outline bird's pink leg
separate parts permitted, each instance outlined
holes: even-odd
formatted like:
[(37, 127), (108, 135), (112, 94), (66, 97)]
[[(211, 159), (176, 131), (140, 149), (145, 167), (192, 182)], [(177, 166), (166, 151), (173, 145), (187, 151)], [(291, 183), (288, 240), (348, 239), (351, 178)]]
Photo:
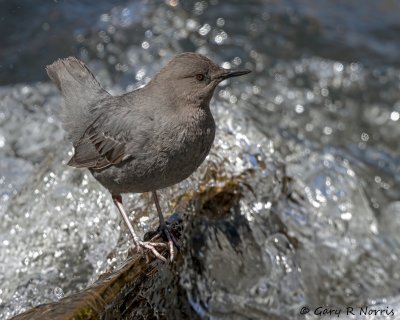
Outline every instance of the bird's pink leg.
[(142, 241), (141, 241), (135, 232), (132, 225), (129, 220), (128, 216), (123, 208), (122, 199), (121, 195), (117, 194), (119, 195), (112, 195), (112, 198), (119, 211), (127, 226), (133, 238), (136, 247), (139, 252), (143, 252), (143, 250), (147, 250), (152, 252), (157, 258), (161, 260), (166, 261), (166, 259), (157, 251), (155, 247), (163, 247), (167, 246), (163, 243), (146, 242)]
[[(156, 206), (159, 218), (159, 222), (160, 226), (159, 225), (160, 234), (164, 233), (166, 235), (168, 242), (170, 254), (170, 261), (172, 262), (174, 259), (175, 254), (174, 249), (174, 244), (178, 249), (178, 245), (177, 242), (173, 236), (170, 232), (165, 222), (165, 220), (162, 213), (158, 198), (156, 191), (152, 191), (152, 195)], [(155, 236), (152, 240), (158, 237), (159, 236)]]

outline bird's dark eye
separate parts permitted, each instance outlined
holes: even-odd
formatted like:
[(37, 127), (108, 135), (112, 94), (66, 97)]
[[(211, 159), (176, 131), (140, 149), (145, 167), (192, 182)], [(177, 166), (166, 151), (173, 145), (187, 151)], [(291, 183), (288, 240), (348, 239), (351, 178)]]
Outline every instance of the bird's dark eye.
[(206, 77), (202, 74), (198, 74), (197, 73), (196, 78), (198, 81), (203, 81), (205, 78)]

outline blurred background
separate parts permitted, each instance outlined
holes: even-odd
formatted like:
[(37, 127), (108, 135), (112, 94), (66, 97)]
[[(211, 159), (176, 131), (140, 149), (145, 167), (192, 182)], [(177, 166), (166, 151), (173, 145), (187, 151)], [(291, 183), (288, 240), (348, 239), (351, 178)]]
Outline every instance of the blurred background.
[[(213, 163), (221, 174), (239, 175), (245, 168), (255, 170), (256, 178), (249, 182), (257, 191), (258, 198), (243, 205), (242, 212), (261, 251), (263, 267), (254, 269), (249, 265), (232, 278), (254, 279), (251, 284), (226, 281), (216, 297), (215, 288), (198, 285), (198, 290), (186, 288), (189, 302), (199, 315), (223, 319), (265, 319), (271, 312), (280, 319), (298, 319), (301, 306), (367, 304), (400, 309), (400, 37), (400, 2), (396, 0), (296, 0), (206, 1), (152, 0), (134, 1), (0, 0), (0, 318), (8, 318), (40, 303), (53, 301), (84, 288), (106, 269), (122, 261), (128, 244), (119, 238), (119, 220), (105, 191), (86, 173), (64, 166), (71, 152), (58, 119), (59, 95), (48, 79), (44, 67), (57, 59), (73, 55), (85, 61), (105, 88), (115, 95), (145, 84), (175, 53), (190, 51), (202, 53), (227, 68), (245, 67), (254, 71), (250, 75), (221, 86), (214, 95), (213, 112), (220, 122), (214, 150), (204, 167)], [(286, 199), (276, 187), (280, 182), (269, 178), (281, 172), (292, 180), (296, 201)], [(263, 224), (273, 210), (285, 226), (285, 233), (273, 231)], [(132, 214), (145, 209), (148, 204), (145, 196), (130, 196)], [(178, 194), (190, 189), (196, 190), (200, 175), (195, 176), (173, 190)], [(154, 217), (143, 214), (136, 221), (139, 228), (150, 228)], [(164, 209), (171, 209), (170, 194), (166, 190), (163, 197)], [(185, 270), (180, 278), (190, 279), (190, 270)], [(267, 166), (262, 166), (254, 160), (261, 157)], [(289, 240), (294, 238), (301, 244), (297, 248)], [(218, 279), (219, 274), (198, 282)]]

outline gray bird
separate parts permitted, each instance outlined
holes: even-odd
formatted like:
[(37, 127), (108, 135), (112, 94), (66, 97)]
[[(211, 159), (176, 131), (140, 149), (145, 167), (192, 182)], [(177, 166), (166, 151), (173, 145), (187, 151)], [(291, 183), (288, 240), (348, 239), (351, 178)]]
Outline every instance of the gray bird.
[(159, 230), (167, 237), (171, 262), (174, 257), (174, 240), (165, 223), (158, 200), (156, 190), (168, 187), (185, 179), (197, 169), (207, 156), (213, 143), (215, 132), (215, 123), (209, 107), (210, 100), (217, 85), (227, 78), (248, 74), (250, 70), (229, 70), (222, 68), (203, 55), (192, 53), (183, 53), (175, 56), (146, 86), (120, 96), (113, 96), (104, 90), (84, 63), (73, 57), (61, 59), (46, 67), (47, 73), (63, 95), (65, 101), (61, 112), (63, 125), (74, 148), (74, 155), (67, 164), (77, 168), (88, 168), (93, 176), (106, 188), (110, 191), (113, 200), (129, 229), (136, 247), (141, 252), (146, 251), (151, 252), (159, 259), (166, 260), (155, 248), (166, 244), (141, 241), (135, 232), (123, 207), (121, 194), (151, 192), (158, 212), (160, 225)]

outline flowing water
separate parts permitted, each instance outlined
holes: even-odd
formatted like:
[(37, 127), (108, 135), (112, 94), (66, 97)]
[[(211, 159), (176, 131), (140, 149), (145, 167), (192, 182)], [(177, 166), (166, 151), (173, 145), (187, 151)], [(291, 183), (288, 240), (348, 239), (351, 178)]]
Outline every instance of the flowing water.
[[(108, 268), (117, 266), (126, 257), (129, 240), (108, 194), (87, 172), (70, 168), (65, 165), (72, 151), (61, 128), (58, 112), (61, 99), (54, 86), (45, 78), (44, 65), (59, 57), (74, 54), (87, 62), (105, 88), (115, 95), (142, 85), (175, 53), (193, 50), (207, 55), (226, 68), (244, 67), (253, 70), (251, 74), (221, 85), (212, 102), (212, 109), (219, 124), (213, 151), (196, 174), (179, 185), (161, 192), (163, 211), (172, 212), (172, 198), (196, 188), (212, 168), (219, 178), (240, 175), (251, 170), (254, 174), (245, 181), (253, 191), (245, 194), (232, 218), (216, 226), (198, 226), (202, 239), (196, 261), (188, 259), (179, 279), (193, 309), (204, 319), (299, 319), (301, 307), (308, 306), (311, 310), (304, 319), (320, 319), (314, 312), (318, 306), (345, 310), (346, 306), (393, 311), (394, 315), (362, 315), (363, 319), (393, 319), (400, 316), (400, 87), (400, 3), (394, 0), (316, 1), (176, 1), (158, 1), (98, 1), (95, 6), (88, 2), (53, 1), (1, 3), (0, 20), (2, 36), (0, 73), (0, 197), (0, 319), (7, 319), (38, 304), (53, 301), (84, 288)], [(138, 230), (145, 231), (157, 223), (149, 195), (128, 195), (126, 199)], [(243, 226), (234, 232), (240, 241), (229, 238), (227, 230), (238, 223)], [(280, 220), (281, 230), (273, 229), (271, 220)], [(346, 316), (342, 319), (360, 319), (350, 314)]]

